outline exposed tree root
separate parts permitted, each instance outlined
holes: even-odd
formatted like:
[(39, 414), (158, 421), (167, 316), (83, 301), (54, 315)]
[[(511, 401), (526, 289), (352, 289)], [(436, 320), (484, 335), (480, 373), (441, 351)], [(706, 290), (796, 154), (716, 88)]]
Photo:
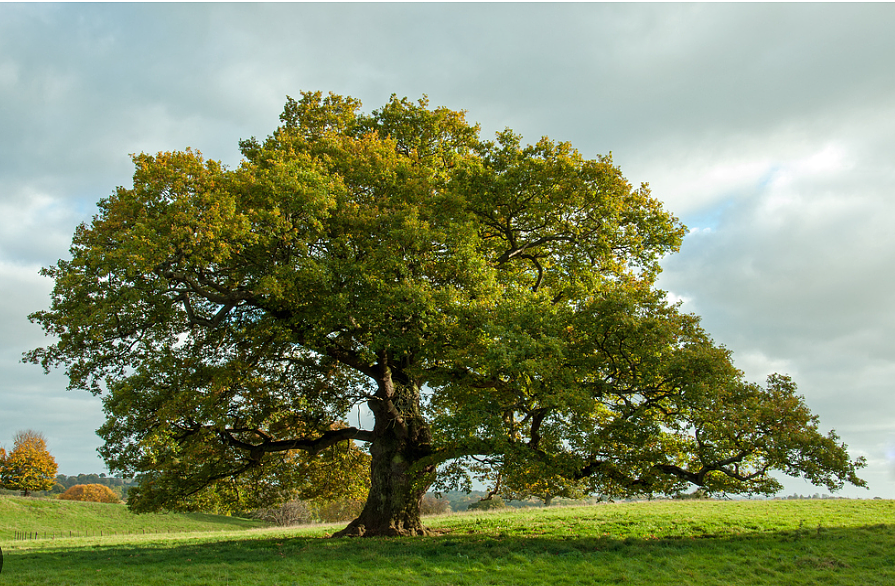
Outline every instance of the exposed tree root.
[(432, 536), (440, 534), (440, 532), (429, 529), (421, 525), (417, 526), (403, 526), (393, 523), (383, 527), (378, 528), (368, 527), (357, 519), (345, 528), (332, 535), (333, 538), (348, 537), (395, 537), (418, 536)]

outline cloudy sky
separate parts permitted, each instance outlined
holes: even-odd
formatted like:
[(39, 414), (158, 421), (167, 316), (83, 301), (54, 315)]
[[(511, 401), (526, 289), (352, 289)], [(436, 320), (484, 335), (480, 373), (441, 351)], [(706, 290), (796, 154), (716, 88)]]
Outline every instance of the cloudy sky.
[[(895, 498), (895, 275), (895, 72), (895, 4), (566, 4), (191, 4), (0, 4), (0, 443), (9, 449), (16, 429), (43, 430), (63, 474), (104, 472), (94, 431), (104, 420), (99, 400), (85, 393), (66, 392), (64, 376), (19, 363), (22, 352), (45, 343), (41, 330), (24, 316), (47, 305), (51, 284), (37, 270), (66, 256), (74, 227), (93, 216), (96, 201), (131, 181), (130, 153), (195, 148), (234, 167), (239, 162), (238, 139), (273, 132), (286, 96), (314, 89), (352, 95), (374, 110), (393, 93), (467, 111), (487, 135), (508, 126), (533, 142), (543, 135), (568, 141), (589, 157), (609, 151), (632, 183), (649, 182), (654, 194), (691, 229), (680, 253), (667, 259), (660, 285), (701, 317), (716, 341), (733, 349), (737, 365), (758, 382), (774, 371), (793, 375), (824, 430), (836, 429), (854, 455), (867, 457), (870, 490), (846, 489), (844, 496)], [(825, 492), (800, 482), (786, 482), (787, 492)]]

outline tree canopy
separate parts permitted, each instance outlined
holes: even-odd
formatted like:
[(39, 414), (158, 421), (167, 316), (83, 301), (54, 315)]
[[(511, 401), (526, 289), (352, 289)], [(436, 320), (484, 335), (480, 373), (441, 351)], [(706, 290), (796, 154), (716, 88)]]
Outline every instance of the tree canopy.
[[(824, 435), (788, 376), (771, 375), (763, 387), (746, 381), (726, 349), (715, 345), (694, 316), (684, 313), (654, 286), (661, 259), (679, 248), (686, 228), (651, 195), (648, 186), (632, 187), (608, 155), (589, 160), (569, 144), (544, 138), (530, 146), (508, 129), (486, 141), (461, 112), (396, 98), (369, 114), (351, 97), (307, 93), (286, 103), (279, 128), (265, 140), (241, 140), (242, 163), (232, 170), (189, 150), (136, 156), (134, 181), (98, 203), (98, 215), (75, 231), (70, 258), (42, 271), (56, 281), (49, 309), (29, 316), (56, 340), (25, 357), (45, 368), (65, 367), (72, 387), (104, 395), (103, 455), (112, 470), (143, 476), (132, 506), (163, 509), (223, 485), (260, 482), (279, 492), (307, 481), (309, 466), (321, 466), (337, 477), (350, 467), (355, 442), (366, 443), (370, 458), (368, 504), (343, 535), (423, 534), (418, 505), (428, 487), (461, 484), (484, 465), (516, 490), (543, 478), (550, 491), (580, 490), (608, 497), (677, 493), (695, 485), (716, 493), (774, 493), (781, 485), (769, 474), (775, 470), (838, 490), (845, 482), (864, 484), (835, 433)], [(373, 413), (370, 427), (349, 426), (346, 415), (360, 403)]]
[(30, 430), (16, 432), (13, 439), (14, 443), (13, 449), (8, 453), (0, 447), (0, 486), (7, 489), (22, 491), (23, 496), (28, 496), (31, 492), (49, 490), (54, 486), (57, 469), (57, 463), (47, 448), (46, 439), (42, 433)]

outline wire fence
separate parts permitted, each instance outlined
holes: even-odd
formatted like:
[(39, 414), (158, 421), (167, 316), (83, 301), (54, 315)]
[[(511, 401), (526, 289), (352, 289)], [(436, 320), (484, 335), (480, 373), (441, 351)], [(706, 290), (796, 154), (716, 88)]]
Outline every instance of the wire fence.
[(164, 530), (148, 530), (144, 529), (134, 530), (85, 529), (63, 531), (61, 530), (43, 531), (14, 529), (10, 537), (15, 541), (21, 541), (41, 539), (73, 538), (86, 537), (101, 537), (117, 535), (146, 535), (178, 533), (196, 531), (190, 529), (174, 530), (170, 529)]

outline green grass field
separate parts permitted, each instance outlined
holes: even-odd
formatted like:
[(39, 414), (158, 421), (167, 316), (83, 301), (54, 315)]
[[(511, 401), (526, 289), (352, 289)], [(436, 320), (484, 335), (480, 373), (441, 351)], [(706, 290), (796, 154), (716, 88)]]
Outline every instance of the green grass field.
[(258, 521), (198, 513), (184, 514), (158, 514), (134, 515), (123, 505), (36, 498), (1, 496), (0, 501), (0, 543), (4, 543), (21, 534), (40, 537), (95, 536), (103, 535), (171, 533), (175, 532), (229, 530), (260, 527), (264, 524)]
[(394, 539), (324, 539), (334, 526), (287, 529), (245, 529), (215, 533), (205, 530), (187, 533), (0, 541), (6, 555), (0, 585), (94, 585), (147, 584), (204, 585), (219, 584), (272, 586), (353, 584), (390, 585), (640, 584), (645, 585), (866, 585), (895, 583), (895, 501), (814, 500), (810, 501), (697, 501), (634, 503), (453, 515), (426, 519), (429, 526), (444, 533), (434, 537)]

